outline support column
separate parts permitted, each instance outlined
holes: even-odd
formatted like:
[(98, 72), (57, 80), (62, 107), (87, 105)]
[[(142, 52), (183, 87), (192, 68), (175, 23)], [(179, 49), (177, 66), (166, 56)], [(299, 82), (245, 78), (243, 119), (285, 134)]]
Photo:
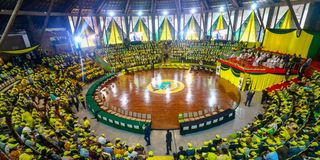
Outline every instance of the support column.
[(128, 15), (123, 16), (125, 17), (125, 20), (126, 32), (127, 33), (126, 38), (129, 39), (130, 28)]
[(292, 17), (296, 26), (298, 30), (301, 30), (301, 27), (296, 15), (293, 8), (291, 3), (290, 0), (286, 0), (286, 2), (292, 15)]
[(266, 28), (270, 28), (271, 26), (273, 16), (274, 12), (274, 8), (275, 9), (272, 5), (272, 7), (270, 7), (268, 16), (267, 21)]
[(156, 37), (155, 24), (155, 16), (153, 13), (151, 17), (152, 21), (152, 35), (153, 41), (156, 41)]
[(237, 10), (239, 9), (235, 10), (234, 15), (234, 22), (232, 26), (233, 26), (233, 28), (232, 33), (233, 33), (231, 37), (231, 41), (234, 41), (236, 28), (238, 21), (239, 10)]
[(45, 30), (47, 27), (49, 20), (52, 9), (53, 8), (54, 0), (51, 0), (50, 3), (47, 13), (46, 18), (45, 16), (45, 20), (40, 32), (40, 37), (39, 41), (40, 39), (39, 43), (41, 43), (43, 40), (44, 35), (45, 31)]
[(203, 36), (206, 41), (207, 39), (207, 33), (208, 19), (208, 12), (206, 12), (205, 15), (203, 23), (204, 33), (203, 31)]
[(262, 16), (261, 16), (259, 8), (256, 9), (256, 10), (258, 18), (258, 19), (260, 22), (260, 27), (261, 25), (264, 31), (265, 28), (263, 22)]
[(35, 39), (36, 40), (34, 33), (32, 32), (35, 31), (35, 27), (32, 21), (31, 16), (27, 16), (28, 26), (28, 33), (27, 34), (31, 36), (29, 36), (31, 43), (31, 44), (35, 43)]
[(102, 48), (103, 40), (103, 33), (101, 29), (101, 25), (100, 18), (99, 16), (95, 16), (97, 26), (98, 32), (98, 48)]
[(11, 29), (17, 15), (17, 14), (21, 7), (23, 2), (23, 0), (18, 0), (18, 1), (10, 18), (3, 33), (2, 33), (0, 41), (0, 48), (6, 38)]

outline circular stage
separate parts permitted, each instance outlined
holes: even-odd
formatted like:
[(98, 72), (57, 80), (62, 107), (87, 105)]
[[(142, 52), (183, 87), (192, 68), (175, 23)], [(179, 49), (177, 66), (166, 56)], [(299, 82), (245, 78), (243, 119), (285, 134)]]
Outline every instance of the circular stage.
[(193, 112), (216, 106), (218, 105), (225, 109), (230, 108), (234, 101), (239, 102), (240, 100), (240, 95), (237, 88), (229, 82), (209, 72), (196, 71), (190, 72), (186, 70), (162, 69), (161, 70), (137, 72), (120, 76), (110, 83), (109, 92), (107, 96), (107, 102), (111, 105), (117, 106), (129, 111), (150, 114), (152, 115), (152, 129), (179, 129), (178, 117), (178, 113)]

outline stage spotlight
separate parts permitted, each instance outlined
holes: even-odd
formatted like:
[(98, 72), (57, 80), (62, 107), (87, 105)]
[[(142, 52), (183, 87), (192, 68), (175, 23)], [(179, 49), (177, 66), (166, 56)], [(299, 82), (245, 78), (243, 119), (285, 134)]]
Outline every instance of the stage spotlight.
[(165, 11), (163, 11), (163, 15), (165, 16), (169, 14), (168, 13), (165, 9)]
[(138, 16), (142, 16), (143, 12), (142, 14), (142, 11), (138, 11)]
[(112, 18), (115, 14), (114, 11), (110, 11), (109, 14)]
[(255, 10), (257, 8), (257, 4), (255, 3), (253, 3), (251, 7), (252, 10)]
[(192, 8), (191, 11), (191, 12), (193, 15), (196, 11), (196, 9)]
[(74, 36), (74, 41), (77, 43), (81, 43), (82, 42), (82, 38), (80, 36), (76, 36), (75, 38)]
[(221, 6), (219, 9), (221, 13), (222, 12), (224, 11), (224, 7)]

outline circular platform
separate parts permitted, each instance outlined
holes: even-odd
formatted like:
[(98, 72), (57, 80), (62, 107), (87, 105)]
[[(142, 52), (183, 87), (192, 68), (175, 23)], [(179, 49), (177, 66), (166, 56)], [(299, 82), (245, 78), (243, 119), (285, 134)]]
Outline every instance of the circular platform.
[(190, 72), (186, 70), (162, 69), (161, 70), (137, 72), (120, 76), (114, 81), (112, 81), (109, 89), (109, 93), (107, 97), (107, 102), (112, 105), (118, 106), (129, 111), (143, 113), (152, 114), (152, 129), (175, 129), (179, 128), (178, 117), (178, 113), (193, 112), (216, 106), (218, 105), (225, 109), (230, 108), (234, 101), (239, 102), (240, 100), (240, 95), (236, 87), (229, 82), (209, 72)]

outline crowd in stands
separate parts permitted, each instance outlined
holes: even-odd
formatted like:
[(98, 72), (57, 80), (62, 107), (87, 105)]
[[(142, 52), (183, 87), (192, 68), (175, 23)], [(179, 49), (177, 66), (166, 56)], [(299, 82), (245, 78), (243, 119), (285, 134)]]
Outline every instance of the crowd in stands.
[(298, 68), (302, 63), (302, 59), (301, 55), (297, 56), (295, 54), (291, 56), (287, 54), (286, 55), (271, 53), (266, 51), (262, 51), (253, 49), (243, 49), (240, 53), (236, 54), (234, 54), (229, 58), (236, 58), (237, 61), (246, 62), (252, 65), (253, 66), (264, 66), (270, 68), (283, 68), (298, 69)]
[[(0, 131), (0, 159), (23, 160), (31, 160), (35, 159), (44, 160), (50, 159), (54, 160), (69, 159), (126, 159), (135, 157), (146, 158), (143, 145), (129, 146), (118, 138), (114, 142), (104, 135), (95, 135), (93, 130), (90, 129), (90, 122), (88, 118), (81, 120), (74, 115), (74, 111), (79, 109), (81, 106), (85, 108), (84, 97), (81, 93), (82, 87), (86, 84), (70, 73), (77, 73), (78, 68), (74, 67), (79, 60), (79, 56), (69, 55), (60, 55), (58, 56), (47, 57), (42, 59), (43, 64), (40, 63), (31, 68), (26, 69), (33, 71), (28, 74), (18, 74), (21, 80), (6, 91), (0, 93)], [(96, 74), (101, 68), (90, 59), (86, 59), (84, 66), (89, 66), (84, 70), (89, 71), (95, 68), (94, 72), (85, 74), (87, 78), (91, 73)], [(70, 59), (75, 60), (75, 63), (67, 63)], [(23, 68), (19, 68), (19, 73), (26, 70)], [(103, 76), (98, 74), (93, 77)], [(5, 68), (2, 64), (0, 68)]]
[(105, 55), (105, 60), (114, 70), (118, 71), (124, 68), (128, 68), (136, 66), (144, 66), (153, 63), (153, 64), (158, 63), (160, 63), (162, 59), (161, 56), (161, 51), (157, 44), (151, 43), (147, 43), (145, 44), (137, 45), (133, 45), (129, 47), (124, 47), (126, 46), (122, 45), (115, 46), (105, 49), (99, 52), (103, 52)]
[(81, 58), (80, 59), (78, 55), (68, 54), (61, 54), (63, 55), (48, 56), (43, 58), (42, 60), (42, 64), (47, 66), (49, 68), (58, 71), (63, 71), (62, 69), (65, 69), (63, 74), (68, 75), (72, 78), (81, 81), (87, 82), (91, 82), (99, 77), (100, 77), (105, 74), (105, 71), (95, 63), (92, 59), (92, 57), (88, 56)]
[(201, 43), (189, 42), (185, 41), (187, 42), (176, 42), (172, 43), (170, 47), (172, 48), (171, 57), (169, 57), (175, 61), (189, 63), (194, 63), (199, 64), (200, 62), (205, 65), (214, 65), (217, 60), (222, 58), (226, 58), (230, 56), (233, 52), (239, 48), (238, 44), (230, 44), (232, 43), (223, 44)]
[[(118, 160), (133, 159), (155, 159), (152, 151), (146, 152), (143, 146), (139, 144), (129, 146), (119, 138), (113, 141), (103, 134), (97, 136), (90, 127), (90, 120), (85, 117), (82, 121), (73, 114), (80, 107), (86, 108), (81, 90), (84, 85), (106, 74), (107, 73), (89, 57), (80, 58), (78, 55), (65, 55), (47, 56), (42, 58), (40, 63), (36, 64), (15, 65), (11, 62), (0, 63), (0, 82), (4, 82), (11, 78), (20, 80), (5, 92), (0, 92), (0, 159), (9, 159), (30, 160), (34, 159), (45, 160), (49, 159), (58, 160), (63, 159), (67, 160), (88, 159), (114, 159)], [(233, 159), (240, 160), (249, 159), (260, 160), (264, 159), (271, 160), (294, 158), (303, 159), (320, 157), (319, 135), (320, 127), (320, 104), (320, 73), (315, 72), (312, 76), (292, 83), (289, 87), (269, 92), (264, 114), (259, 114), (254, 122), (250, 123), (242, 130), (233, 134), (228, 138), (223, 138), (217, 135), (204, 142), (202, 146), (195, 147), (189, 142), (185, 147), (180, 146), (178, 152), (173, 156), (178, 160), (192, 159), (201, 160), (226, 160)], [(162, 50), (161, 45), (151, 43), (129, 47), (119, 46), (102, 50), (107, 55), (105, 59), (116, 70), (128, 67), (153, 63), (161, 63)], [(234, 53), (233, 48), (238, 47), (232, 44), (222, 45), (192, 44), (193, 46), (187, 43), (173, 43), (169, 45), (172, 58), (191, 63), (211, 63), (225, 55), (229, 56)], [(301, 62), (301, 57), (272, 56), (267, 53), (259, 53), (253, 56), (252, 51), (247, 51), (239, 56), (239, 60), (250, 59), (258, 65), (276, 60), (270, 67), (280, 66), (281, 62), (287, 62), (282, 65), (294, 68)]]
[(316, 72), (309, 78), (304, 78), (300, 81), (291, 84), (289, 87), (269, 92), (267, 98), (267, 103), (265, 106), (265, 113), (257, 116), (255, 121), (247, 125), (243, 130), (233, 134), (228, 138), (221, 138), (219, 134), (207, 141), (201, 147), (195, 148), (189, 142), (185, 150), (183, 146), (179, 146), (179, 151), (175, 155), (175, 159), (181, 160), (185, 159), (232, 160), (230, 159), (241, 160), (249, 159), (256, 160), (260, 160), (264, 159), (268, 160), (289, 159), (314, 159), (320, 157), (320, 148), (319, 144), (320, 136), (319, 132), (320, 128), (320, 106), (319, 102), (320, 98), (320, 73)]
[(105, 61), (117, 71), (122, 69), (127, 68), (138, 66), (144, 66), (149, 64), (162, 63), (162, 60), (167, 61), (164, 59), (168, 58), (171, 62), (196, 63), (194, 64), (214, 65), (217, 60), (221, 58), (229, 57), (232, 53), (239, 49), (239, 45), (230, 43), (224, 44), (212, 44), (208, 42), (194, 42), (184, 41), (180, 42), (174, 41), (171, 43), (153, 43), (153, 42), (136, 45), (127, 46), (121, 45), (117, 45), (106, 48), (99, 51), (105, 57)]

